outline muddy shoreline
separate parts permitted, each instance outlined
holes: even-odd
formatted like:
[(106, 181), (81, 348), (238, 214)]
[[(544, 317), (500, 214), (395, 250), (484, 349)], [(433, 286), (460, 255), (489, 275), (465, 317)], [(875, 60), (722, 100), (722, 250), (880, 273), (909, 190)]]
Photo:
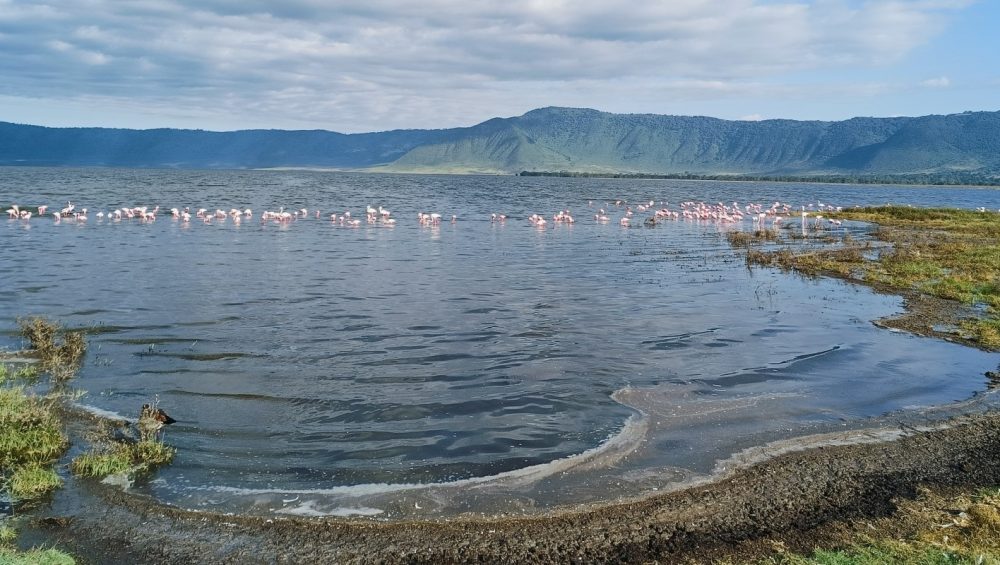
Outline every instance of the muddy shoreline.
[(552, 512), (528, 518), (496, 517), (390, 522), (356, 519), (239, 516), (183, 510), (87, 480), (66, 486), (82, 493), (71, 507), (57, 504), (37, 514), (23, 530), (23, 543), (54, 544), (80, 557), (83, 562), (208, 563), (441, 563), (656, 562), (699, 561), (725, 557), (742, 559), (773, 554), (777, 546), (809, 553), (817, 543), (831, 544), (850, 539), (852, 528), (864, 528), (864, 521), (892, 515), (897, 500), (914, 497), (920, 488), (976, 488), (1000, 484), (1000, 414), (987, 412), (955, 419), (944, 428), (928, 431), (902, 430), (902, 437), (887, 442), (819, 447), (782, 455), (736, 471), (717, 482), (628, 502)]

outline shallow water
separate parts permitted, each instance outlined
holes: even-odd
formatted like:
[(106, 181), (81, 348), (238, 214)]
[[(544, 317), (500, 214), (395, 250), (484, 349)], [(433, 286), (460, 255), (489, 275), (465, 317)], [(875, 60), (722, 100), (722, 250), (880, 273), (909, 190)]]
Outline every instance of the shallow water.
[[(627, 229), (612, 222), (600, 225), (591, 219), (595, 209), (617, 199), (678, 203), (685, 200), (852, 204), (895, 203), (1000, 208), (1000, 191), (982, 189), (542, 178), (372, 175), (308, 172), (0, 169), (0, 202), (61, 207), (67, 199), (90, 210), (89, 222), (0, 220), (0, 318), (9, 349), (22, 345), (13, 333), (18, 315), (45, 315), (71, 326), (92, 328), (88, 359), (74, 384), (87, 392), (85, 404), (134, 418), (141, 404), (155, 399), (178, 421), (165, 435), (180, 455), (152, 481), (133, 487), (187, 507), (301, 514), (397, 515), (455, 511), (518, 511), (630, 494), (702, 475), (740, 449), (782, 438), (861, 425), (876, 416), (967, 399), (986, 389), (985, 371), (995, 369), (1000, 356), (873, 327), (870, 320), (900, 311), (901, 300), (832, 280), (808, 280), (768, 270), (749, 271), (723, 235), (735, 226), (683, 220)], [(94, 211), (146, 204), (197, 208), (312, 209), (363, 216), (367, 204), (393, 209), (398, 225), (343, 227), (312, 217), (284, 225), (253, 221), (185, 224), (162, 216), (153, 223), (97, 221)], [(523, 219), (534, 211), (549, 216), (567, 207), (577, 215), (577, 224), (536, 229)], [(457, 214), (458, 221), (431, 228), (417, 225), (417, 211)], [(493, 211), (511, 216), (504, 225), (489, 222)]]

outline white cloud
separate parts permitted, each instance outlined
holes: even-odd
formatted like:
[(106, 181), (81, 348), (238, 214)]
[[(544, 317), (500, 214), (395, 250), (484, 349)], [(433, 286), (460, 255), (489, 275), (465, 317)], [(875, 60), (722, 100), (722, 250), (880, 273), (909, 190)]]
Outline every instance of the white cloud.
[(459, 125), (540, 105), (567, 103), (592, 106), (634, 95), (646, 99), (740, 96), (747, 90), (775, 89), (766, 82), (787, 73), (886, 65), (899, 60), (943, 29), (944, 16), (970, 3), (944, 0), (859, 2), (848, 0), (686, 0), (640, 3), (600, 0), (511, 0), (503, 3), (429, 0), (420, 3), (372, 0), (362, 5), (347, 1), (289, 0), (280, 3), (261, 0), (145, 0), (133, 2), (51, 0), (43, 7), (29, 1), (0, 0), (1, 95), (35, 98), (88, 98), (124, 101), (156, 111), (173, 106), (196, 115), (221, 112), (259, 127), (265, 114), (275, 123), (352, 130)]
[(949, 87), (951, 83), (950, 79), (946, 76), (940, 76), (942, 77), (933, 78), (922, 81), (921, 85), (931, 88), (945, 88)]
[(742, 121), (761, 121), (764, 119), (762, 115), (758, 113), (751, 114), (742, 116), (738, 119)]

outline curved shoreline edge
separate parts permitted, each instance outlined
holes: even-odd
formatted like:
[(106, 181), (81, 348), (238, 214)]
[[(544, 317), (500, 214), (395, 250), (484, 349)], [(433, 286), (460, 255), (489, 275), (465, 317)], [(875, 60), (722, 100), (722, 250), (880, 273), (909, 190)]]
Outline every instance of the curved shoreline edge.
[(465, 517), (446, 520), (385, 522), (357, 519), (238, 516), (183, 510), (102, 485), (76, 484), (84, 493), (72, 508), (60, 508), (39, 517), (32, 528), (35, 539), (55, 542), (92, 562), (272, 563), (277, 562), (397, 563), (534, 562), (631, 562), (703, 560), (736, 555), (742, 558), (766, 551), (769, 542), (778, 541), (791, 550), (811, 550), (817, 540), (830, 539), (829, 532), (851, 522), (892, 515), (899, 499), (913, 498), (921, 487), (970, 488), (1000, 485), (1000, 413), (988, 410), (922, 429), (904, 426), (860, 443), (795, 447), (780, 454), (759, 453), (761, 459), (745, 458), (750, 466), (724, 472), (720, 479), (637, 500), (605, 503), (528, 517)]
[(362, 519), (239, 516), (184, 510), (92, 482), (74, 484), (81, 494), (74, 504), (42, 512), (25, 531), (27, 541), (56, 543), (89, 562), (212, 563), (336, 562), (347, 563), (569, 562), (670, 561), (752, 553), (765, 540), (779, 540), (808, 551), (832, 523), (891, 515), (897, 498), (913, 497), (921, 486), (975, 488), (1000, 484), (1000, 413), (987, 412), (959, 417), (944, 426), (923, 431), (907, 428), (895, 439), (864, 444), (826, 445), (785, 453), (731, 472), (719, 480), (634, 501), (614, 502), (529, 517), (465, 517), (445, 520), (384, 522)]

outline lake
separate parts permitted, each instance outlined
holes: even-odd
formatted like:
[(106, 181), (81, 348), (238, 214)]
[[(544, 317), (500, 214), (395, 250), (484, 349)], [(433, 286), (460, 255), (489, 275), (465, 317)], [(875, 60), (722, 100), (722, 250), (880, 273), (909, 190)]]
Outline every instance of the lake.
[[(901, 299), (835, 280), (807, 279), (767, 269), (747, 270), (742, 254), (728, 245), (725, 233), (752, 225), (679, 219), (644, 228), (639, 212), (631, 228), (618, 225), (626, 201), (678, 209), (683, 201), (850, 206), (882, 203), (1000, 209), (1000, 190), (964, 188), (465, 176), (417, 176), (294, 171), (209, 171), (0, 168), (0, 204), (88, 208), (88, 220), (0, 220), (0, 347), (19, 349), (15, 318), (35, 314), (90, 331), (88, 358), (72, 385), (86, 392), (81, 405), (134, 418), (143, 402), (156, 402), (178, 421), (164, 435), (179, 451), (174, 463), (131, 488), (188, 508), (308, 515), (428, 516), (470, 511), (527, 512), (572, 503), (605, 500), (683, 484), (719, 470), (726, 459), (748, 448), (799, 436), (943, 417), (931, 408), (980, 399), (1000, 356), (941, 341), (876, 328), (871, 320), (902, 311)], [(253, 209), (252, 219), (183, 222), (163, 212), (168, 208)], [(397, 224), (344, 225), (328, 220), (331, 213), (363, 219), (366, 206), (389, 208)], [(156, 221), (97, 219), (96, 211), (160, 205)], [(577, 222), (533, 226), (525, 219), (534, 212), (549, 217), (568, 208)], [(310, 211), (292, 222), (260, 221), (260, 212), (281, 209)], [(865, 237), (866, 226), (850, 224), (829, 229)], [(420, 225), (419, 212), (442, 214), (440, 225)], [(507, 214), (506, 222), (491, 222), (491, 214)], [(602, 207), (611, 221), (593, 220)]]

